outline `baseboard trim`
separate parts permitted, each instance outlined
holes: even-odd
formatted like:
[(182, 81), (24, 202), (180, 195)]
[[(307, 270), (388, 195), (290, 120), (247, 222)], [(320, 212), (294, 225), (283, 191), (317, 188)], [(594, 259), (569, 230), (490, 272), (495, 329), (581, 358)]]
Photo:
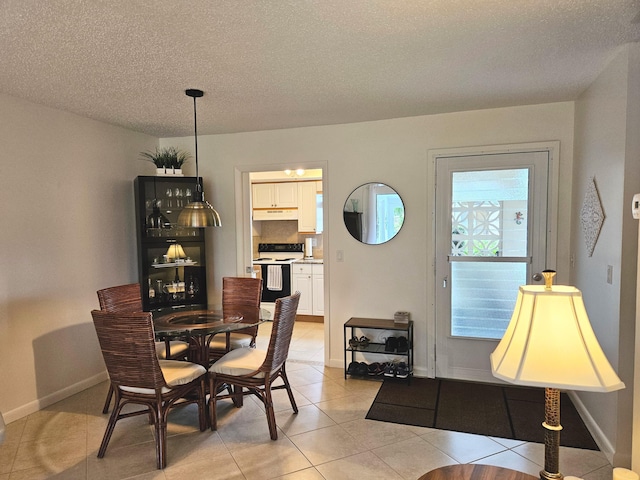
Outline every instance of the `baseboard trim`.
[(59, 390), (39, 399), (33, 401), (7, 412), (3, 412), (4, 419), (7, 424), (29, 415), (71, 396), (100, 383), (108, 379), (107, 371), (101, 373)]
[(602, 430), (591, 415), (575, 391), (568, 391), (567, 393), (579, 414), (600, 450), (606, 457), (609, 462), (613, 465), (615, 452), (613, 446)]

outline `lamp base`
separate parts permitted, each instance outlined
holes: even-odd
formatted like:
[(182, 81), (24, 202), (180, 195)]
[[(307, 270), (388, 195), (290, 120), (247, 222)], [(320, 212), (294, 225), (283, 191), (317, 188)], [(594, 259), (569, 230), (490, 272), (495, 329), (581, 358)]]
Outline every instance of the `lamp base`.
[(564, 478), (564, 476), (560, 473), (550, 473), (544, 470), (541, 470), (539, 475), (541, 480), (560, 480)]
[(560, 390), (556, 388), (545, 388), (545, 420), (542, 424), (545, 429), (545, 461), (544, 468), (540, 473), (541, 480), (558, 480), (565, 477), (559, 472), (559, 458), (560, 432), (563, 428), (560, 424)]

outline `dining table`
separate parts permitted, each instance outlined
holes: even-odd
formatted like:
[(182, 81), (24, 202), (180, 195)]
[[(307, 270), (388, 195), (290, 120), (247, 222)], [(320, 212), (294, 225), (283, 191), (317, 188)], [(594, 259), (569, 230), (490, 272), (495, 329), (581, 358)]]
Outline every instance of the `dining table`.
[[(200, 364), (208, 369), (210, 361), (210, 351), (209, 346), (213, 335), (237, 331), (258, 325), (269, 319), (269, 312), (264, 309), (239, 305), (238, 307), (227, 306), (223, 309), (219, 307), (207, 308), (187, 308), (175, 309), (165, 312), (154, 312), (153, 317), (156, 340), (167, 342), (167, 353), (169, 354), (169, 341), (176, 339), (187, 339), (190, 345), (190, 360)], [(227, 351), (229, 348), (229, 339), (227, 334)]]

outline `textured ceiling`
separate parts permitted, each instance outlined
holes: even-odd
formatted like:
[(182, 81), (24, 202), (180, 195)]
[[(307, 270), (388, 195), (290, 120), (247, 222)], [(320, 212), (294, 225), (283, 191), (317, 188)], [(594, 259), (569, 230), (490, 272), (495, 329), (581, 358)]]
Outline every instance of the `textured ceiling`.
[(198, 101), (198, 133), (210, 134), (344, 123), (505, 106), (573, 100), (592, 82), (620, 44), (640, 40), (639, 2), (635, 0), (189, 0), (0, 0), (0, 92), (159, 137), (192, 135), (193, 129), (193, 102), (183, 94), (186, 88), (202, 88), (206, 95)]

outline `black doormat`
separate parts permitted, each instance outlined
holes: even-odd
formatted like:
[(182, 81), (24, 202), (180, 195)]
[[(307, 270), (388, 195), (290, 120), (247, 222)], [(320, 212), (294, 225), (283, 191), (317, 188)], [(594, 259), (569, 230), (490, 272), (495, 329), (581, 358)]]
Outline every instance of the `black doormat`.
[[(520, 440), (530, 442), (544, 443), (544, 431), (542, 424), (544, 417), (544, 389), (538, 388), (507, 386), (441, 379), (413, 378), (410, 385), (403, 381), (385, 380), (365, 418), (374, 420)], [(560, 437), (561, 446), (598, 450), (596, 444), (567, 394), (561, 392), (560, 409), (560, 422), (563, 427)]]

